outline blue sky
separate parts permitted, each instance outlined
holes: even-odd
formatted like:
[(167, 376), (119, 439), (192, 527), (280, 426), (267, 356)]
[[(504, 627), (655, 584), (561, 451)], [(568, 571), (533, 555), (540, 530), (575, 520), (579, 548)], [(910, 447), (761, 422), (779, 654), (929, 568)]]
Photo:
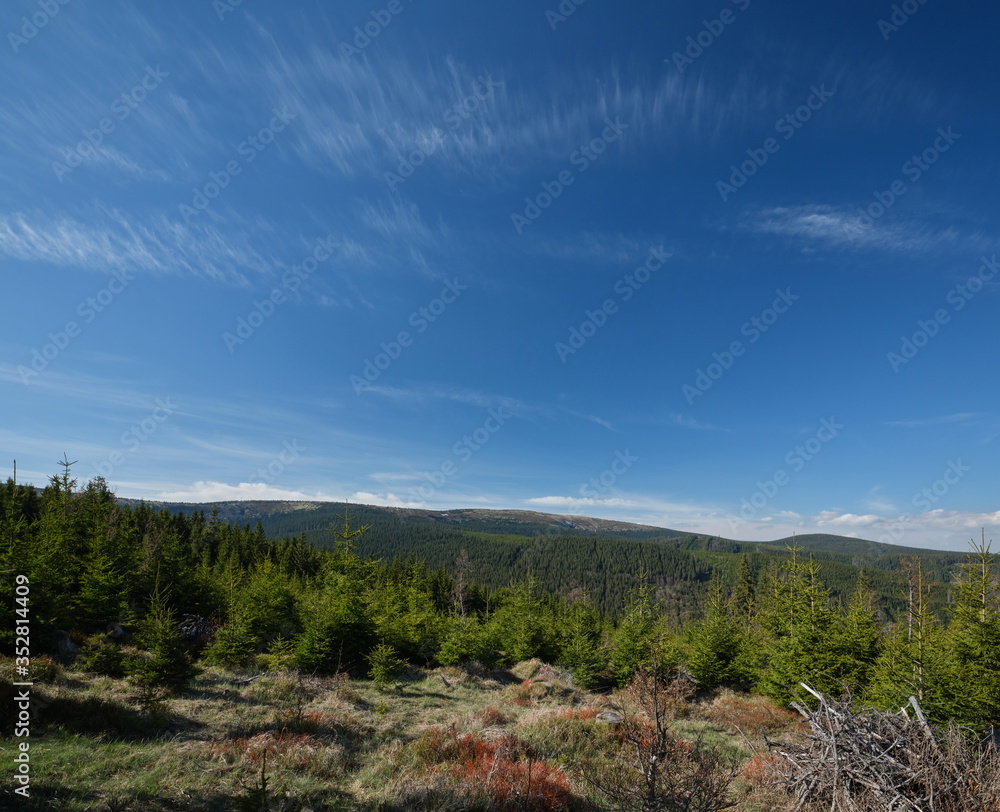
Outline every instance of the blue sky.
[(244, 498), (325, 499), (434, 508), (504, 507), (617, 518), (745, 540), (824, 532), (954, 550), (998, 527), (997, 284), (996, 34), (1000, 12), (982, 3), (901, 3), (629, 2), (458, 4), (419, 0), (335, 3), (186, 0), (163, 5), (56, 0), (7, 3), (0, 17), (0, 262), (5, 288), (0, 307), (0, 447), (22, 481), (43, 482), (66, 452), (81, 482), (101, 473), (122, 496), (192, 501)]

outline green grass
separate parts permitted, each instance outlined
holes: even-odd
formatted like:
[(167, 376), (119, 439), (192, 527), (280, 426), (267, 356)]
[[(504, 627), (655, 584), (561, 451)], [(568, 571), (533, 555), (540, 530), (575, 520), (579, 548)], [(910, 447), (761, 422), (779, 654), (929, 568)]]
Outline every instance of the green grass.
[[(124, 681), (59, 669), (50, 682), (35, 685), (35, 695), (49, 703), (32, 723), (32, 798), (25, 810), (59, 809), (68, 812), (165, 812), (169, 810), (373, 810), (501, 808), (457, 778), (466, 764), (428, 760), (426, 742), (441, 738), (467, 741), (491, 753), (495, 742), (514, 743), (569, 786), (568, 808), (585, 809), (592, 796), (576, 767), (609, 751), (609, 725), (594, 718), (621, 698), (576, 689), (563, 674), (535, 660), (507, 670), (445, 668), (410, 671), (394, 689), (378, 690), (369, 682), (274, 671), (239, 685), (248, 675), (210, 668), (182, 695), (167, 699), (152, 713), (142, 710), (135, 687)], [(760, 725), (772, 736), (794, 724), (794, 718), (762, 700), (725, 692), (710, 700), (686, 705), (672, 727), (680, 737), (702, 741), (746, 761), (751, 753), (733, 724)], [(9, 762), (16, 742), (0, 738), (1, 758)], [(267, 807), (259, 804), (262, 777), (267, 781)], [(12, 790), (8, 773), (2, 777), (4, 794)], [(0, 663), (0, 674), (9, 672), (8, 661)]]

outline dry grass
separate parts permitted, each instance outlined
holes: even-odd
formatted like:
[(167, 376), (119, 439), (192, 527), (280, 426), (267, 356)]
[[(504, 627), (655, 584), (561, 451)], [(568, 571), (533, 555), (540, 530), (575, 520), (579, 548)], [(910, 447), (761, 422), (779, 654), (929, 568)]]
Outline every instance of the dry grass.
[[(283, 810), (354, 810), (595, 809), (594, 800), (576, 765), (612, 752), (609, 725), (596, 717), (618, 699), (579, 690), (559, 671), (535, 660), (506, 671), (453, 667), (413, 672), (396, 691), (381, 692), (365, 681), (303, 676), (287, 671), (271, 672), (239, 685), (253, 674), (206, 668), (192, 688), (151, 714), (140, 707), (135, 689), (127, 681), (53, 668), (35, 694), (47, 703), (33, 724), (32, 803), (19, 808), (73, 812), (258, 809)], [(682, 702), (676, 710), (679, 735), (690, 740), (707, 736), (748, 760), (751, 755), (732, 724), (751, 732), (756, 724), (771, 735), (786, 729), (789, 716), (760, 699), (723, 692), (707, 703)], [(764, 775), (749, 765), (741, 809), (748, 812), (781, 807), (761, 805)], [(4, 759), (11, 757), (10, 739), (0, 741)], [(9, 673), (10, 661), (0, 661), (0, 674)]]

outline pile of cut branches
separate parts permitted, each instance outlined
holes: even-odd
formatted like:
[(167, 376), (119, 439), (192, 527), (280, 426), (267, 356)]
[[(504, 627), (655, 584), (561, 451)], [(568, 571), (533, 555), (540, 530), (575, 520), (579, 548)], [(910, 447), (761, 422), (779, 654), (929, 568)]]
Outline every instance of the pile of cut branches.
[(810, 733), (799, 735), (796, 744), (765, 740), (772, 756), (768, 759), (779, 779), (796, 797), (796, 810), (821, 809), (837, 812), (981, 812), (1000, 809), (1000, 754), (992, 744), (986, 746), (952, 726), (936, 735), (914, 697), (906, 708), (894, 714), (872, 710), (854, 711), (849, 702), (832, 700), (802, 684), (819, 702), (813, 711), (793, 702), (808, 724)]

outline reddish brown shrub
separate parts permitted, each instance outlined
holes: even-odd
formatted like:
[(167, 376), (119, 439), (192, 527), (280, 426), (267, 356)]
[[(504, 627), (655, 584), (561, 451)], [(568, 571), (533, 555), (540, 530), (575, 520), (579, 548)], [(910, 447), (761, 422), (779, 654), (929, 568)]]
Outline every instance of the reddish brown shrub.
[(778, 707), (762, 697), (731, 695), (725, 695), (716, 700), (714, 704), (706, 708), (704, 715), (708, 720), (721, 727), (738, 729), (749, 735), (756, 734), (761, 731), (773, 735), (798, 726), (802, 721), (800, 716), (788, 710)]
[(562, 720), (575, 721), (591, 721), (597, 718), (600, 711), (594, 708), (566, 708), (559, 711), (557, 718)]
[(490, 726), (502, 725), (511, 721), (502, 712), (495, 708), (491, 707), (486, 707), (478, 716), (479, 720), (485, 725)]
[(454, 726), (429, 728), (413, 745), (419, 758), (427, 764), (432, 774), (454, 778), (471, 796), (485, 800), (500, 810), (530, 810), (540, 812), (566, 808), (569, 795), (568, 779), (561, 769), (551, 766), (537, 756), (528, 745), (509, 734), (490, 742), (471, 734), (459, 735)]

